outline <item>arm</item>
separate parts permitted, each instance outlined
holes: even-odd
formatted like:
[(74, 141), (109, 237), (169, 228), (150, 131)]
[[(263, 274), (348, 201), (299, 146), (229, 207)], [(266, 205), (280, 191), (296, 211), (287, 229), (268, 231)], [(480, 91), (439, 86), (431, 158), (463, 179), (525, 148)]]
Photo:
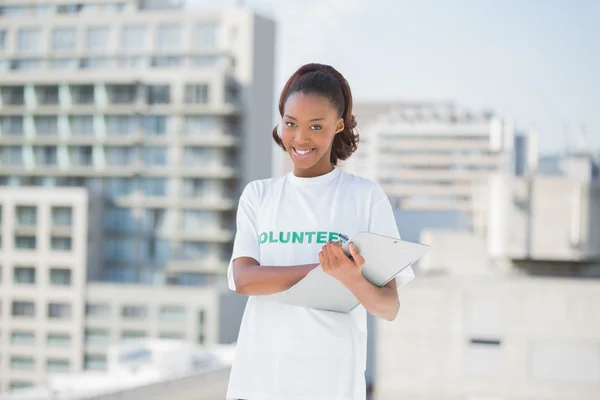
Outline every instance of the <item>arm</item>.
[(349, 247), (352, 259), (345, 254), (339, 242), (328, 242), (319, 254), (320, 261), (324, 271), (340, 281), (343, 284), (352, 292), (368, 312), (380, 318), (390, 321), (395, 319), (399, 311), (399, 300), (395, 278), (382, 287), (378, 287), (370, 283), (362, 274), (362, 270), (365, 260), (360, 254), (357, 248), (351, 243)]
[(250, 257), (241, 257), (233, 260), (232, 266), (236, 292), (245, 295), (266, 295), (281, 292), (288, 289), (302, 279), (313, 269), (319, 264), (313, 264), (290, 266), (260, 266), (257, 260)]

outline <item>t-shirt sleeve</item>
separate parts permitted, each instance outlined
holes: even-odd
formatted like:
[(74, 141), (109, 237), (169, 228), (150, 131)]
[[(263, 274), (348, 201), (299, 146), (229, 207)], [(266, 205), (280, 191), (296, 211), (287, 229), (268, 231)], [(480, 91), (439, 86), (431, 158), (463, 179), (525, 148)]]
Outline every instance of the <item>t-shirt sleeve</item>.
[[(381, 187), (377, 186), (373, 193), (372, 205), (369, 223), (369, 232), (386, 236), (400, 239), (400, 235), (390, 201)], [(411, 266), (409, 266), (401, 271), (396, 277), (397, 288), (411, 281), (415, 277), (414, 272)]]
[(236, 220), (236, 231), (231, 259), (227, 271), (228, 287), (235, 292), (236, 288), (233, 272), (232, 264), (235, 259), (241, 257), (250, 257), (260, 262), (260, 249), (256, 221), (257, 207), (256, 209), (257, 200), (257, 196), (255, 184), (249, 183), (241, 194), (238, 206)]

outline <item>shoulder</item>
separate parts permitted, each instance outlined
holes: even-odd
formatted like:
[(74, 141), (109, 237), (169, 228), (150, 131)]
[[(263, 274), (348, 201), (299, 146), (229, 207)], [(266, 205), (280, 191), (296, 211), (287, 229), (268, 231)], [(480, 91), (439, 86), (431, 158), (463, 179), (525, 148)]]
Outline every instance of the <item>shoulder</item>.
[(343, 186), (354, 193), (356, 195), (361, 196), (366, 196), (372, 205), (376, 205), (381, 202), (388, 199), (384, 191), (380, 185), (374, 181), (343, 171), (341, 177)]
[(240, 197), (240, 201), (247, 201), (256, 204), (271, 188), (279, 186), (283, 183), (285, 176), (265, 179), (255, 180), (248, 183), (245, 187)]

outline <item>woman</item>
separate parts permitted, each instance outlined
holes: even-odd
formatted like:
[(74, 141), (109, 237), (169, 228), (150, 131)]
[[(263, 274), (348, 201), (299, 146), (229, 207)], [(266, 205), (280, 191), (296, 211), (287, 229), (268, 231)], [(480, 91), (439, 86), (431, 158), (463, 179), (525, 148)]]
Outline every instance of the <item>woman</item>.
[[(358, 136), (355, 132), (356, 123), (352, 111), (352, 96), (348, 81), (330, 65), (307, 64), (291, 75), (281, 94), (278, 108), (283, 121), (273, 130), (273, 139), (292, 159), (295, 171), (282, 177), (251, 182), (242, 193), (238, 206), (237, 229), (228, 277), (230, 288), (249, 297), (242, 321), (227, 395), (227, 399), (267, 400), (364, 400), (367, 332), (366, 312), (387, 320), (394, 320), (399, 310), (397, 287), (414, 278), (413, 270), (407, 268), (384, 287), (375, 287), (360, 274), (364, 261), (355, 248), (350, 247), (352, 258), (346, 257), (339, 242), (360, 232), (367, 231), (393, 237), (399, 236), (391, 205), (379, 185), (336, 168), (338, 161), (347, 159), (357, 148)], [(362, 304), (348, 314), (323, 311), (278, 303), (263, 295), (281, 292), (291, 287), (319, 264), (330, 274), (351, 290)]]

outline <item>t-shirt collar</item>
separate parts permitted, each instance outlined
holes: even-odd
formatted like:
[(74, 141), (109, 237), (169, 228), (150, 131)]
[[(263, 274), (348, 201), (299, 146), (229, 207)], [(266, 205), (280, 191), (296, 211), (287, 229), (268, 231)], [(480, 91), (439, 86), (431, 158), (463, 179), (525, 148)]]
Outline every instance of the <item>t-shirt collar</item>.
[(295, 175), (291, 172), (287, 174), (287, 180), (294, 185), (302, 186), (320, 184), (324, 184), (330, 182), (336, 178), (340, 175), (342, 171), (340, 168), (334, 167), (334, 169), (330, 172), (320, 176), (307, 178), (305, 177), (299, 177)]

